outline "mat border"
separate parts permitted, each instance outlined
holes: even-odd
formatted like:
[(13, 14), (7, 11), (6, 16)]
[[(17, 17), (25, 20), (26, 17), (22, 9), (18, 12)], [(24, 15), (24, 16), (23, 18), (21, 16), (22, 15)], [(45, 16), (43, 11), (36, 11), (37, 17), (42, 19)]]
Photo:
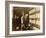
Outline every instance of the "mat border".
[[(15, 37), (26, 36), (32, 36), (41, 35), (45, 35), (45, 3), (41, 3), (31, 2), (26, 2), (14, 1), (5, 1), (5, 37)], [(8, 29), (9, 25), (9, 9), (8, 11), (9, 7), (8, 9), (10, 3), (11, 4), (17, 4), (15, 3), (22, 4), (33, 5), (42, 5), (43, 7), (43, 33), (36, 33), (24, 34), (15, 34), (9, 35), (9, 27)]]

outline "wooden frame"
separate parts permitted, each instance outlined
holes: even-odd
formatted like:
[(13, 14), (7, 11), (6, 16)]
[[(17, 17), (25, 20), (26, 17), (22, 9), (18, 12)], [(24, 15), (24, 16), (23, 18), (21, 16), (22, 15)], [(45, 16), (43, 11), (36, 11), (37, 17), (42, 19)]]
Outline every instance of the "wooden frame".
[[(32, 36), (35, 35), (33, 36), (38, 35), (44, 35), (45, 33), (45, 7), (44, 3), (40, 3), (28, 2), (23, 2), (11, 1), (6, 1), (5, 4), (5, 35), (6, 37), (10, 37), (14, 36), (12, 37), (21, 36)], [(42, 10), (43, 14), (43, 18), (42, 16), (43, 22), (42, 21), (43, 25), (42, 23), (43, 27), (42, 25), (43, 29), (42, 27), (42, 33), (32, 33), (20, 34), (9, 34), (9, 25), (10, 27), (9, 22), (10, 20), (9, 19), (10, 15), (9, 10), (9, 5), (11, 4), (17, 4), (30, 5), (34, 5), (43, 6), (43, 12)]]

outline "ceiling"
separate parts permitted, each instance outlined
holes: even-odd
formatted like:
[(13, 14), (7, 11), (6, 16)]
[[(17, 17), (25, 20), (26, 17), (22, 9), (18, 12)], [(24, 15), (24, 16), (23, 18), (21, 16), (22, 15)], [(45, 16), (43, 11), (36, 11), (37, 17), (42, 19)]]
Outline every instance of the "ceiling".
[(31, 10), (35, 8), (33, 8), (23, 7), (13, 7), (13, 10), (14, 14), (18, 15), (18, 16), (22, 15), (23, 10), (25, 13), (26, 13)]

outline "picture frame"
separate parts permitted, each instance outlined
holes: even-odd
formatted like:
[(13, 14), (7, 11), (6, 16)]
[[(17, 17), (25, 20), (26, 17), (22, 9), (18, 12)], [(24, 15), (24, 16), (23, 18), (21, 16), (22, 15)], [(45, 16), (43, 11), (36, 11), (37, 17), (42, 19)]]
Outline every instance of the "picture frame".
[[(6, 37), (18, 37), (18, 36), (35, 36), (35, 35), (44, 35), (45, 34), (45, 4), (44, 3), (35, 3), (35, 2), (19, 2), (19, 1), (7, 1), (5, 2), (5, 35)], [(35, 15), (38, 15), (38, 17), (39, 17), (40, 21), (38, 21), (38, 23), (36, 21), (34, 22), (34, 17), (36, 17), (36, 16), (33, 16), (33, 21), (32, 21), (32, 16), (31, 16), (31, 26), (30, 25), (28, 25), (27, 27), (25, 27), (25, 29), (23, 29), (21, 28), (22, 25), (20, 25), (20, 27), (19, 27), (20, 29), (18, 29), (18, 26), (17, 29), (14, 30), (14, 27), (16, 28), (15, 26), (16, 26), (16, 24), (18, 24), (19, 25), (21, 23), (25, 24), (23, 26), (24, 26), (30, 23), (30, 20), (28, 19), (29, 23), (27, 23), (27, 21), (25, 22), (24, 20), (22, 21), (22, 18), (21, 18), (21, 21), (20, 22), (18, 21), (19, 19), (17, 20), (18, 22), (15, 21), (15, 20), (12, 20), (12, 18), (14, 18), (15, 17), (15, 18), (19, 18), (19, 17), (17, 17), (17, 16), (21, 16), (22, 17), (21, 15), (24, 15), (20, 13), (20, 11), (23, 11), (25, 16), (23, 16), (25, 18), (25, 16), (27, 16), (27, 10), (29, 13), (28, 13), (28, 18), (30, 18), (30, 13), (31, 13), (31, 15), (35, 12), (32, 13), (30, 11), (28, 11), (29, 10), (33, 9), (35, 11), (37, 10), (37, 11), (40, 10), (39, 14), (35, 14)], [(29, 26), (35, 29), (39, 28), (40, 29), (35, 31), (35, 30), (31, 30), (31, 29), (30, 30), (28, 26)], [(34, 24), (40, 25), (40, 27), (39, 26), (36, 26), (37, 28), (35, 28), (35, 25)], [(15, 13), (14, 13), (14, 10), (16, 10)], [(14, 14), (16, 15), (16, 17), (14, 16)], [(26, 10), (26, 11), (23, 11), (23, 10)], [(19, 11), (18, 13), (17, 11)], [(17, 23), (15, 24), (15, 22)], [(26, 15), (25, 12), (26, 12)], [(33, 27), (32, 27), (33, 24)], [(39, 15), (41, 15), (39, 16)], [(32, 24), (32, 23), (34, 23)], [(14, 25), (15, 24), (15, 26)], [(15, 21), (15, 22), (14, 22)], [(19, 22), (19, 23), (18, 22)], [(27, 29), (26, 29), (27, 28)]]

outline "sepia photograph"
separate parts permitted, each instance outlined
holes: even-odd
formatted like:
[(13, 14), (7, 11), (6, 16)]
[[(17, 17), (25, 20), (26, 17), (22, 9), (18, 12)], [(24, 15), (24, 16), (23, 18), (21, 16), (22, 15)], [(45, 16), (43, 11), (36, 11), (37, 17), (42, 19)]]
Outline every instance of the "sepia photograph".
[(12, 24), (12, 31), (18, 31), (31, 30), (36, 30), (40, 29), (40, 8), (38, 7), (13, 7), (13, 11)]

